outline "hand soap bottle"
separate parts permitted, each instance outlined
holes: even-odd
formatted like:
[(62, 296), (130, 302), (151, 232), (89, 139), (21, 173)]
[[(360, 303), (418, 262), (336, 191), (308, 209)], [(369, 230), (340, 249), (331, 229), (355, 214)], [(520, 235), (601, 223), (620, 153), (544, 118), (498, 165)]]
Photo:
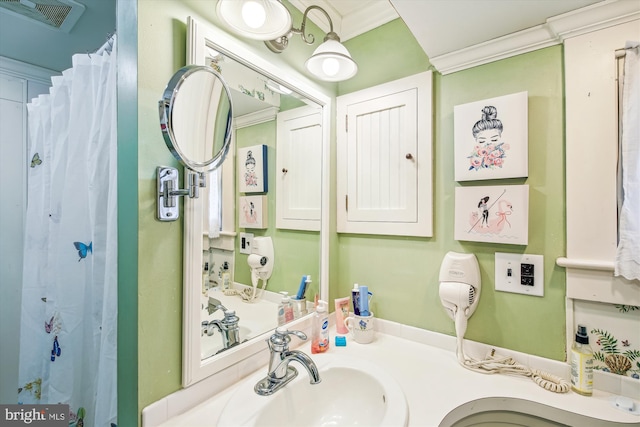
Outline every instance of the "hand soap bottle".
[(230, 277), (229, 266), (228, 262), (225, 261), (222, 266), (223, 268), (221, 275), (222, 289), (225, 290), (231, 289), (231, 282)]
[(321, 353), (327, 351), (329, 347), (329, 329), (328, 306), (327, 302), (319, 299), (316, 309), (312, 325), (312, 333), (311, 352), (314, 354)]
[(593, 367), (594, 363), (593, 356), (593, 351), (590, 346), (586, 327), (582, 325), (578, 325), (574, 343), (571, 349), (571, 378), (572, 390), (582, 395), (591, 396), (593, 387)]
[(287, 291), (283, 291), (279, 293), (283, 295), (281, 302), (278, 307), (278, 325), (281, 326), (293, 320), (294, 317), (293, 312), (293, 307), (289, 296)]
[(209, 274), (209, 263), (205, 262), (203, 270), (202, 291), (202, 295), (206, 295), (209, 288), (209, 279), (210, 281)]

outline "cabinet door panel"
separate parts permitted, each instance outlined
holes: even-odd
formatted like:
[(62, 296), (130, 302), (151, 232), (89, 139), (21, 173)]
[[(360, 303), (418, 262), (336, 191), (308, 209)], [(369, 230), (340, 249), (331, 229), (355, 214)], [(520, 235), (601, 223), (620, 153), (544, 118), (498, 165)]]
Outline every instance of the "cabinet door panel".
[(320, 112), (316, 109), (310, 108), (301, 108), (277, 114), (277, 133), (278, 137), (277, 148), (276, 190), (277, 208), (276, 227), (281, 228), (319, 231), (321, 196), (321, 164), (322, 132)]
[(347, 120), (350, 126), (355, 125), (347, 135), (348, 159), (355, 159), (355, 167), (349, 169), (348, 182), (348, 193), (351, 197), (348, 213), (348, 221), (387, 221), (391, 218), (399, 222), (415, 222), (417, 218), (416, 167), (413, 157), (417, 147), (416, 133), (417, 111), (416, 90), (411, 90), (348, 106)]

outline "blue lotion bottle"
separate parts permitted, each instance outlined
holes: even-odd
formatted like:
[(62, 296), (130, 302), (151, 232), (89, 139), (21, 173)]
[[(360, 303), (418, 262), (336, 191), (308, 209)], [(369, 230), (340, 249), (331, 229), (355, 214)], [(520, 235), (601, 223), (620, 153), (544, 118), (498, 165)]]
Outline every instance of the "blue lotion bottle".
[(359, 293), (359, 311), (360, 311), (359, 315), (364, 316), (370, 316), (369, 305), (369, 295), (368, 286), (360, 286)]

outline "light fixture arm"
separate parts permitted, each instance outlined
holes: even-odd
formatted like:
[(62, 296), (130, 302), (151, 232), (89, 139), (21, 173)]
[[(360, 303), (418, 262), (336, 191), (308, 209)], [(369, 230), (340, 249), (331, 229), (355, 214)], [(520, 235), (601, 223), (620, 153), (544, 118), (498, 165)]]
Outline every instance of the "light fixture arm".
[(311, 56), (305, 61), (305, 67), (314, 77), (324, 81), (335, 82), (346, 80), (354, 76), (357, 72), (357, 64), (353, 59), (345, 46), (340, 42), (340, 38), (334, 31), (332, 19), (326, 11), (319, 6), (312, 5), (307, 7), (303, 14), (302, 22), (299, 29), (291, 26), (287, 33), (280, 36), (274, 39), (264, 41), (267, 48), (274, 53), (282, 53), (288, 46), (290, 37), (295, 34), (300, 35), (302, 39), (306, 44), (311, 45), (315, 42), (315, 36), (309, 32), (307, 35), (306, 26), (309, 12), (313, 10), (318, 10), (325, 16), (329, 23), (329, 30), (326, 34), (322, 43), (316, 48)]
[(325, 10), (320, 7), (315, 5), (311, 5), (304, 11), (303, 18), (300, 29), (291, 28), (294, 34), (299, 34), (305, 43), (309, 45), (313, 44), (315, 42), (315, 38), (313, 34), (305, 34), (305, 30), (308, 16), (308, 14), (312, 9), (316, 9), (322, 12), (328, 20), (330, 27), (329, 33), (327, 35), (332, 33), (334, 34), (332, 21), (329, 15)]
[(322, 12), (328, 20), (330, 28), (324, 39), (324, 41), (329, 39), (339, 41), (341, 40), (333, 30), (333, 24), (330, 16), (324, 9), (316, 5), (312, 5), (307, 8), (303, 14), (303, 18), (299, 29), (292, 26), (290, 32), (274, 40), (269, 40), (265, 41), (265, 45), (274, 53), (280, 53), (288, 47), (289, 38), (294, 34), (300, 35), (302, 39), (306, 44), (311, 45), (315, 42), (315, 37), (312, 33), (306, 34), (306, 26), (309, 12), (314, 9), (316, 9)]

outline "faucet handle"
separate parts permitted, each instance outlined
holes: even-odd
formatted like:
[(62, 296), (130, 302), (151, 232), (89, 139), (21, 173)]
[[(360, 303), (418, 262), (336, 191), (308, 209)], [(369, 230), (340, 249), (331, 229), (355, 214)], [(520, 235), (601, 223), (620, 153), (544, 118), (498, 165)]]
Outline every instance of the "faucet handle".
[(301, 339), (302, 340), (306, 340), (307, 336), (304, 332), (296, 330), (291, 331), (281, 326), (276, 328), (275, 333), (281, 336), (294, 335)]
[(268, 343), (270, 348), (275, 351), (285, 351), (288, 349), (288, 345), (291, 340), (290, 335), (294, 335), (303, 340), (307, 340), (307, 335), (301, 331), (290, 331), (283, 327), (277, 327), (273, 335), (269, 338)]
[(226, 324), (237, 324), (240, 320), (238, 316), (237, 317), (234, 310), (226, 310), (228, 311), (224, 311), (224, 315), (223, 322)]

